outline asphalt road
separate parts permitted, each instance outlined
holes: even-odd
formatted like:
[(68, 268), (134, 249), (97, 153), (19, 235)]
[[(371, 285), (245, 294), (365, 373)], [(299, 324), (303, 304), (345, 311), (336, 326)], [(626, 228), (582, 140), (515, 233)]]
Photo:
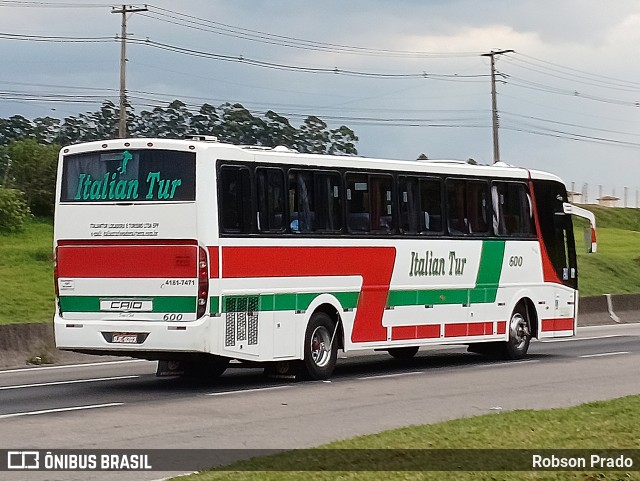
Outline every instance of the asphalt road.
[[(0, 371), (0, 449), (31, 449), (258, 448), (300, 448), (398, 427), (515, 409), (560, 407), (640, 393), (640, 324), (580, 328), (576, 338), (531, 343), (529, 358), (515, 362), (492, 361), (467, 352), (463, 346), (421, 350), (414, 360), (400, 362), (383, 353), (361, 353), (342, 356), (331, 381), (294, 383), (264, 379), (260, 370), (230, 368), (217, 382), (190, 382), (173, 378), (155, 378), (155, 363), (131, 360), (78, 365), (41, 367)], [(34, 473), (12, 473), (10, 479), (147, 480), (161, 478), (164, 473)]]

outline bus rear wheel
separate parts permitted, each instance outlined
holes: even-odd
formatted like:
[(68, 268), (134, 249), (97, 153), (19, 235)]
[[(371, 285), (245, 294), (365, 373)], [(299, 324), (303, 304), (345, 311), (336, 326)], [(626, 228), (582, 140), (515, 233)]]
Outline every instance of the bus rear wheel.
[(336, 330), (336, 326), (334, 322), (328, 314), (319, 311), (312, 315), (306, 330), (304, 348), (304, 365), (307, 377), (314, 380), (323, 380), (329, 378), (335, 368), (337, 357), (338, 342), (335, 338)]
[(504, 358), (512, 360), (516, 360), (524, 358), (527, 353), (532, 336), (530, 323), (527, 312), (524, 306), (520, 304), (515, 309), (510, 319), (508, 327), (509, 335), (509, 339), (504, 345)]

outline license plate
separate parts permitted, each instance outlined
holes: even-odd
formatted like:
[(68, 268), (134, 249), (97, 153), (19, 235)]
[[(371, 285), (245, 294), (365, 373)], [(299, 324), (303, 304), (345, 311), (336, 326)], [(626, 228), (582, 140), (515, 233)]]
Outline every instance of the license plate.
[(134, 344), (138, 344), (138, 333), (113, 333), (112, 338), (112, 343)]
[(150, 299), (100, 299), (100, 311), (123, 312), (151, 312), (153, 309), (153, 301)]

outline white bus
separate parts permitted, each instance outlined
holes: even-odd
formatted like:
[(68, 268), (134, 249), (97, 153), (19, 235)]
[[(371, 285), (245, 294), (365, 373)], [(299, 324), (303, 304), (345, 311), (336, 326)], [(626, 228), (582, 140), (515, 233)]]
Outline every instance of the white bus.
[(212, 138), (194, 136), (183, 140), (155, 139), (122, 139), (68, 146), (60, 152), (54, 234), (56, 299), (55, 336), (59, 349), (158, 360), (162, 371), (222, 373), (230, 360), (262, 363), (268, 372), (288, 373), (301, 372), (316, 380), (331, 376), (339, 350), (385, 350), (395, 357), (413, 357), (421, 346), (467, 344), (472, 351), (499, 354), (514, 360), (526, 355), (531, 338), (570, 336), (575, 333), (578, 296), (574, 234), (566, 190), (560, 179), (550, 174), (503, 165), (473, 166), (458, 161), (397, 161), (352, 157), (302, 154), (282, 147), (264, 148), (223, 144)]

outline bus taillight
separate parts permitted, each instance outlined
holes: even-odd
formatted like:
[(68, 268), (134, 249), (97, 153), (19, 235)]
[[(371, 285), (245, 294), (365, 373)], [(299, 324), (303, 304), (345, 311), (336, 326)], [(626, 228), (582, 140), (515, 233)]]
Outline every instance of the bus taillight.
[(208, 294), (209, 287), (208, 264), (205, 248), (199, 247), (198, 274), (198, 289), (197, 312), (197, 318), (201, 317), (205, 314)]
[(58, 312), (61, 316), (62, 314), (60, 307), (59, 294), (59, 285), (58, 278), (59, 280), (58, 261), (58, 247), (56, 247), (54, 253), (54, 290)]

